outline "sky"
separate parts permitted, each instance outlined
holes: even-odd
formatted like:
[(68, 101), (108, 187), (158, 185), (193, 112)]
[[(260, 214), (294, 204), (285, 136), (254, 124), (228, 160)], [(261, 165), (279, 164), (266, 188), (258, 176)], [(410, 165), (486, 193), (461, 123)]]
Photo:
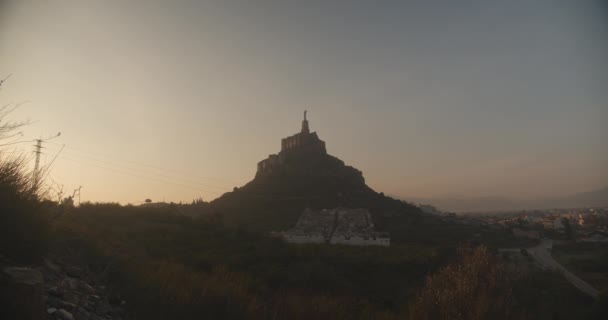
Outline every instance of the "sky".
[(303, 111), (307, 109), (310, 128), (326, 141), (328, 152), (362, 171), (368, 184), (377, 191), (403, 198), (507, 196), (523, 198), (559, 196), (608, 186), (608, 6), (599, 1), (177, 1), (0, 0), (0, 80), (11, 74), (0, 90), (0, 104), (26, 102), (10, 115), (13, 120), (31, 119), (20, 144), (4, 147), (4, 152), (23, 152), (32, 158), (32, 139), (62, 135), (43, 144), (42, 165), (52, 165), (47, 184), (67, 194), (82, 185), (82, 201), (108, 201), (139, 204), (148, 197), (154, 201), (188, 201), (201, 197), (208, 201), (253, 179), (257, 162), (280, 150), (280, 139), (299, 131)]

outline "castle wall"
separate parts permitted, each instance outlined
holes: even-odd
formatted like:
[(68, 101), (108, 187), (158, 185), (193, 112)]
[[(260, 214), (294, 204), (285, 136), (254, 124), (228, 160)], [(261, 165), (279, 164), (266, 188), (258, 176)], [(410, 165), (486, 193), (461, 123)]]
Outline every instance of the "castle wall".
[(280, 159), (278, 155), (274, 154), (273, 155), (269, 155), (269, 157), (259, 162), (258, 161), (257, 170), (257, 175), (270, 172), (277, 166), (280, 165)]
[(268, 159), (263, 160), (258, 163), (256, 176), (261, 174), (265, 174), (271, 172), (284, 161), (287, 155), (284, 152), (299, 149), (305, 149), (305, 152), (319, 152), (326, 153), (325, 142), (319, 139), (316, 132), (310, 133), (308, 125), (308, 122), (305, 118), (302, 124), (302, 130), (301, 132), (285, 138), (281, 140), (281, 152), (277, 155), (270, 155)]
[(281, 144), (281, 151), (291, 150), (313, 145), (318, 146), (320, 150), (325, 150), (325, 142), (319, 139), (316, 133), (315, 132), (311, 133), (299, 133), (286, 138), (282, 139)]

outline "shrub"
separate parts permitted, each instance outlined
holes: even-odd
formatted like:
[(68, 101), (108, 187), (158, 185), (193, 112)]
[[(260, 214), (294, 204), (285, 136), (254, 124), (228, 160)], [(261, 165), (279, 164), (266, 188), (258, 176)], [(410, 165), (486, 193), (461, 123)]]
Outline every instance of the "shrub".
[(425, 285), (411, 306), (409, 311), (411, 319), (465, 319), (469, 320), (484, 319), (515, 319), (513, 312), (514, 299), (511, 274), (488, 251), (485, 247), (481, 246), (473, 249), (465, 248), (459, 249), (459, 257), (457, 261), (445, 267), (435, 274), (427, 278)]
[(9, 159), (0, 157), (0, 253), (15, 261), (22, 262), (33, 262), (39, 260), (45, 252), (48, 238), (48, 222), (41, 203), (38, 199), (36, 188), (32, 183), (25, 170), (25, 161), (23, 157)]

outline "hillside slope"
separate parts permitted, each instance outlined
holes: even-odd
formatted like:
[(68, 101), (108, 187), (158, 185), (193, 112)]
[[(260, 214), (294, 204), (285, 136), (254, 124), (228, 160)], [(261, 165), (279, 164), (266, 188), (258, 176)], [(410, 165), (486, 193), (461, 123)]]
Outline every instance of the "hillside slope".
[(402, 201), (393, 199), (375, 191), (366, 185), (362, 172), (350, 166), (345, 165), (343, 161), (328, 154), (325, 149), (325, 143), (319, 139), (316, 134), (308, 132), (308, 122), (304, 119), (301, 132), (293, 136), (283, 139), (283, 147), (279, 155), (272, 155), (258, 164), (258, 172), (253, 180), (242, 187), (223, 195), (211, 203), (212, 207), (229, 221), (258, 229), (276, 230), (292, 226), (301, 212), (306, 208), (318, 209), (339, 207), (358, 208), (368, 208), (372, 214), (377, 227), (382, 228), (390, 217), (410, 217), (422, 214), (418, 208)]

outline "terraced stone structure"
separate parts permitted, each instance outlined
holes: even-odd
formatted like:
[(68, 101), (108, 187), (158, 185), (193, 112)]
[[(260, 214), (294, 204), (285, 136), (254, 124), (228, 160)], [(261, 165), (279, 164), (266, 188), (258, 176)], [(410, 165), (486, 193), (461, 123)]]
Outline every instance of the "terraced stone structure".
[(303, 211), (295, 227), (283, 233), (285, 241), (292, 243), (314, 243), (318, 244), (323, 243), (351, 245), (358, 245), (362, 246), (369, 245), (390, 246), (390, 238), (388, 234), (376, 231), (369, 211), (365, 209), (352, 209), (342, 208), (315, 210), (307, 209)]

